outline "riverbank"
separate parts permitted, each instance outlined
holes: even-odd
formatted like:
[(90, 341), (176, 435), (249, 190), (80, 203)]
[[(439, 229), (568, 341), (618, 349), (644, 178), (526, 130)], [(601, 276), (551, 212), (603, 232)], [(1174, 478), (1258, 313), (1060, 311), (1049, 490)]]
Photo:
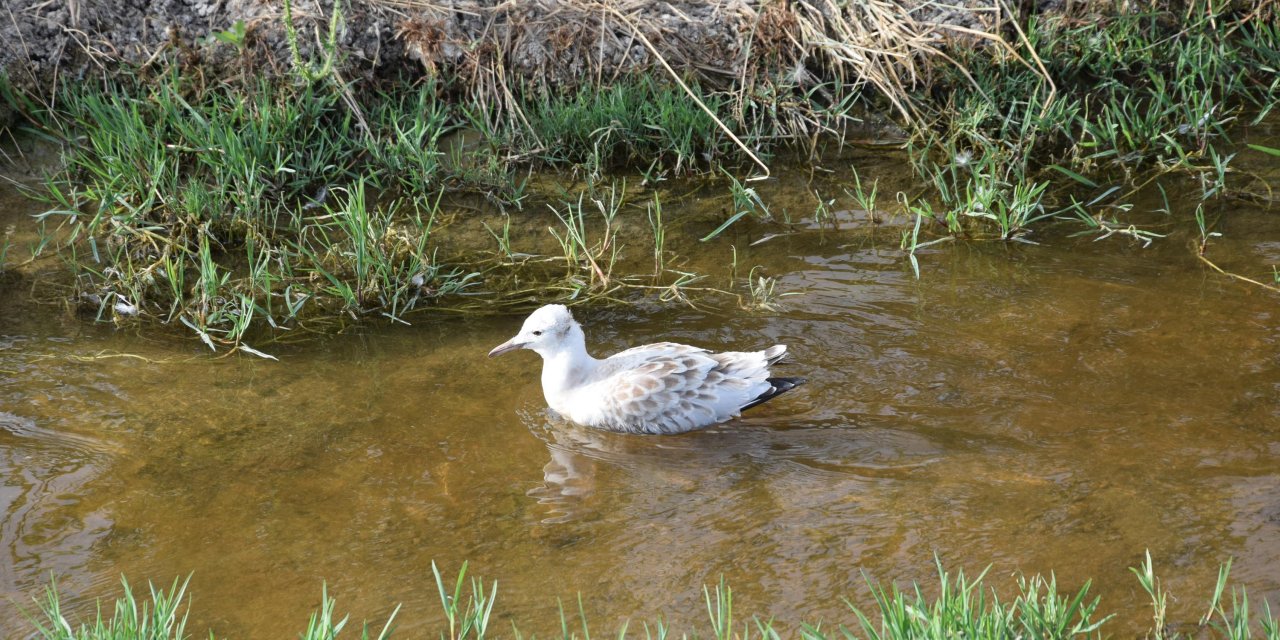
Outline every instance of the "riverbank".
[[(719, 5), (713, 7), (570, 5), (532, 21), (511, 6), (458, 8), (442, 18), (431, 7), (381, 2), (258, 10), (274, 13), (216, 16), (230, 26), (119, 32), (98, 15), (100, 40), (136, 39), (135, 47), (84, 47), (45, 85), (40, 55), (9, 63), (0, 90), (28, 128), (64, 146), (65, 166), (30, 192), (47, 204), (34, 254), (53, 253), (73, 267), (75, 303), (98, 319), (127, 323), (144, 319), (188, 327), (212, 348), (244, 346), (244, 336), (313, 319), (374, 317), (400, 321), (423, 307), (474, 313), (544, 301), (691, 299), (702, 274), (674, 268), (682, 254), (729, 242), (727, 230), (751, 224), (753, 237), (791, 233), (799, 216), (760, 196), (775, 167), (797, 160), (838, 177), (826, 191), (816, 189), (802, 219), (821, 227), (848, 210), (899, 229), (903, 261), (919, 276), (917, 250), (942, 241), (1031, 241), (1035, 226), (1066, 219), (1099, 238), (1117, 236), (1144, 246), (1162, 236), (1130, 213), (1145, 188), (1192, 198), (1201, 255), (1214, 235), (1212, 207), (1230, 201), (1274, 202), (1273, 176), (1233, 166), (1241, 151), (1268, 157), (1274, 146), (1243, 149), (1237, 140), (1268, 119), (1280, 93), (1280, 38), (1272, 5), (1194, 2), (1185, 6), (1049, 8), (1010, 13), (998, 5), (945, 12), (946, 19), (928, 19), (911, 6), (880, 2), (819, 10), (807, 4)], [(891, 190), (860, 175), (847, 150), (881, 145), (901, 146), (916, 183)], [(674, 201), (707, 187), (720, 190), (727, 205), (705, 212), (696, 239), (668, 229)], [(750, 273), (742, 283), (711, 290), (767, 308), (779, 292)], [(359, 39), (393, 29), (397, 49)], [(456, 234), (458, 218), (473, 218), (486, 233)], [(645, 238), (624, 252), (617, 235), (624, 227)], [(72, 68), (99, 80), (67, 83)], [(139, 23), (178, 19), (162, 11)], [(1265, 272), (1242, 276), (1269, 287)]]

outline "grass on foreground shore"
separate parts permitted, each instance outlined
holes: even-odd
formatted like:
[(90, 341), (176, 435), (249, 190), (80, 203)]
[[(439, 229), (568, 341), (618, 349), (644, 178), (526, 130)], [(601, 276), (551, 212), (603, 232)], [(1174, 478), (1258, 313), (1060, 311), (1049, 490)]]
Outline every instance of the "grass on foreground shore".
[[(1084, 24), (1064, 16), (1029, 14), (1007, 25), (1014, 36), (980, 46), (961, 43), (943, 57), (927, 44), (930, 83), (893, 93), (890, 80), (846, 82), (850, 71), (830, 61), (800, 74), (753, 73), (752, 85), (710, 90), (691, 79), (687, 90), (658, 75), (567, 91), (513, 85), (510, 100), (485, 102), (444, 76), (415, 84), (406, 79), (360, 87), (337, 78), (334, 45), (316, 62), (294, 57), (294, 78), (257, 79), (243, 73), (213, 84), (162, 56), (154, 69), (126, 70), (100, 81), (63, 84), (55, 97), (24, 94), (0, 77), (0, 93), (42, 133), (64, 144), (66, 165), (33, 194), (50, 208), (38, 217), (45, 234), (30, 255), (55, 252), (76, 276), (68, 297), (104, 320), (148, 319), (191, 329), (208, 345), (242, 347), (249, 332), (297, 326), (307, 318), (382, 317), (398, 320), (417, 308), (475, 306), (489, 301), (623, 299), (619, 286), (646, 269), (648, 294), (680, 298), (699, 275), (665, 269), (666, 228), (653, 224), (654, 274), (611, 241), (621, 201), (604, 195), (606, 172), (621, 167), (639, 168), (649, 183), (664, 176), (697, 171), (726, 178), (736, 205), (708, 242), (747, 214), (768, 221), (768, 206), (745, 180), (754, 163), (780, 147), (811, 152), (841, 143), (845, 126), (866, 110), (899, 112), (910, 135), (907, 153), (924, 190), (897, 196), (898, 210), (916, 221), (901, 243), (913, 267), (917, 248), (944, 239), (1022, 240), (1038, 222), (1075, 218), (1086, 232), (1149, 242), (1159, 237), (1118, 218), (1137, 189), (1152, 182), (1198, 187), (1203, 202), (1228, 198), (1276, 199), (1265, 182), (1232, 171), (1232, 128), (1271, 113), (1280, 94), (1280, 28), (1274, 5), (1194, 0), (1115, 8)], [(513, 261), (509, 234), (496, 232), (491, 253), (439, 259), (440, 220), (444, 200), (516, 215), (550, 205), (561, 223), (551, 229), (564, 254)], [(587, 178), (581, 193), (532, 194), (527, 175), (540, 166)], [(626, 216), (662, 221), (655, 192), (647, 202), (629, 203)], [(874, 186), (855, 181), (847, 189), (855, 202), (875, 203)], [(1203, 253), (1213, 224), (1199, 217)]]
[[(805, 640), (952, 640), (959, 638), (978, 640), (1084, 640), (1105, 638), (1105, 624), (1112, 616), (1099, 612), (1100, 597), (1091, 596), (1088, 582), (1077, 591), (1061, 593), (1054, 577), (1018, 578), (1018, 592), (1012, 600), (1003, 600), (983, 582), (987, 571), (970, 578), (961, 571), (951, 575), (938, 561), (937, 596), (929, 597), (919, 584), (905, 591), (893, 585), (870, 584), (876, 607), (866, 611), (849, 603), (854, 625), (799, 624), (798, 633)], [(47, 588), (44, 600), (37, 600), (41, 613), (31, 619), (37, 637), (47, 640), (176, 640), (187, 637), (186, 581), (175, 581), (168, 590), (151, 587), (149, 602), (135, 595), (126, 581), (123, 594), (107, 613), (100, 608), (92, 623), (72, 623), (63, 613), (56, 584)], [(1280, 625), (1265, 602), (1251, 613), (1248, 595), (1243, 588), (1228, 589), (1230, 562), (1222, 567), (1204, 617), (1194, 624), (1179, 624), (1175, 630), (1166, 615), (1170, 594), (1161, 588), (1149, 552), (1139, 568), (1131, 568), (1143, 590), (1152, 598), (1152, 626), (1146, 636), (1153, 640), (1178, 640), (1184, 638), (1220, 638), (1224, 640), (1280, 639)], [(783, 633), (774, 620), (742, 616), (734, 609), (732, 588), (723, 583), (703, 590), (708, 618), (704, 633), (673, 630), (660, 620), (632, 627), (628, 622), (612, 633), (618, 638), (714, 638), (718, 640), (780, 639)], [(454, 582), (448, 584), (432, 564), (444, 621), (438, 637), (450, 640), (504, 636), (503, 631), (490, 627), (498, 589), (495, 581), (487, 590), (482, 579), (467, 579), (465, 562)], [(334, 600), (323, 590), (319, 609), (313, 613), (300, 637), (304, 640), (336, 640), (348, 626), (348, 617), (336, 618)], [(578, 621), (562, 607), (558, 624), (562, 640), (588, 640), (593, 632), (579, 605)], [(363, 624), (359, 638), (383, 640), (393, 637), (398, 606), (381, 625)], [(513, 625), (511, 637), (523, 636)]]

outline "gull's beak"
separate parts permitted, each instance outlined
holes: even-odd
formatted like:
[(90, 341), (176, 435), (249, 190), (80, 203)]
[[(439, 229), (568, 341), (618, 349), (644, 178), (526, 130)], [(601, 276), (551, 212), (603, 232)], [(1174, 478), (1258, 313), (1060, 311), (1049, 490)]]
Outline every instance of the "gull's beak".
[(516, 350), (524, 347), (524, 343), (518, 342), (513, 338), (494, 348), (488, 353), (488, 357), (494, 357), (510, 351)]

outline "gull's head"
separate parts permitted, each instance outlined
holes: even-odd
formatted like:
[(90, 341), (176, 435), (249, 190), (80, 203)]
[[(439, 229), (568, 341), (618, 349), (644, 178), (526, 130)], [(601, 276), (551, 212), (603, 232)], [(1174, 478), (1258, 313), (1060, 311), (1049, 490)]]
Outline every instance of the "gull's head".
[(492, 357), (521, 348), (534, 351), (545, 357), (560, 350), (570, 342), (572, 336), (580, 331), (568, 308), (563, 305), (546, 305), (536, 310), (527, 318), (518, 334), (509, 340), (490, 351), (488, 355)]

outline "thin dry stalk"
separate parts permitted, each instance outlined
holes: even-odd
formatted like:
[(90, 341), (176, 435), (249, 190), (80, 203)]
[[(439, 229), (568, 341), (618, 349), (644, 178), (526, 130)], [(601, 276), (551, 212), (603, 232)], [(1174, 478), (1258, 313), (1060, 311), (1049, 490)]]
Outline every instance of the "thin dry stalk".
[(1273, 286), (1235, 273), (1226, 271), (1207, 258), (1203, 253), (1197, 252), (1197, 257), (1208, 266), (1217, 272), (1228, 277), (1261, 287), (1273, 292), (1280, 293), (1280, 287)]
[[(751, 5), (741, 2), (714, 1), (712, 16), (688, 16), (671, 4), (662, 4), (665, 20), (655, 20), (655, 4), (638, 0), (567, 0), (549, 5), (508, 1), (485, 7), (475, 0), (461, 0), (445, 8), (430, 0), (365, 0), (366, 4), (413, 14), (405, 23), (425, 26), (420, 38), (402, 27), (402, 38), (433, 74), (439, 64), (454, 69), (475, 104), (487, 106), (489, 119), (511, 118), (528, 125), (519, 105), (517, 89), (554, 90), (582, 84), (607, 84), (655, 62), (726, 135), (768, 175), (768, 166), (690, 88), (682, 74), (695, 73), (711, 87), (732, 77), (739, 106), (760, 87), (794, 89), (830, 97), (828, 83), (843, 85), (842, 92), (862, 86), (874, 87), (907, 122), (919, 122), (925, 118), (910, 95), (928, 76), (938, 62), (956, 68), (976, 86), (968, 71), (947, 52), (951, 38), (990, 43), (1045, 79), (1050, 102), (1059, 91), (1004, 0), (986, 0), (981, 6), (969, 8), (983, 26), (975, 28), (929, 21), (918, 16), (931, 5), (913, 5), (903, 0), (797, 0)], [(681, 22), (697, 31), (712, 25), (743, 34), (735, 50), (718, 52), (727, 62), (719, 66), (698, 43), (690, 43)], [(808, 137), (831, 126), (823, 117), (810, 117), (800, 108), (786, 110), (781, 127), (793, 135)], [(1019, 41), (1010, 44), (998, 32), (1006, 21), (1012, 22)], [(483, 17), (483, 28), (467, 27), (458, 21), (458, 15)], [(638, 42), (651, 58), (641, 61), (628, 54)], [(564, 63), (572, 63), (575, 72), (566, 77)]]
[(792, 5), (797, 18), (802, 42), (807, 55), (814, 54), (825, 61), (828, 68), (843, 79), (848, 74), (857, 78), (856, 83), (869, 83), (878, 89), (907, 121), (917, 120), (917, 115), (906, 90), (918, 81), (922, 71), (918, 66), (918, 58), (937, 55), (933, 29), (916, 21), (904, 6), (882, 0), (870, 0), (841, 6), (832, 0), (818, 0), (817, 4), (804, 0)]
[(630, 28), (634, 34), (696, 105), (710, 117), (727, 136), (763, 170), (764, 175), (757, 178), (767, 178), (770, 174), (770, 168), (736, 136), (731, 129), (724, 124), (687, 85), (672, 68), (661, 54), (631, 20), (611, 6), (601, 4), (601, 8), (608, 11)]
[[(1011, 19), (1010, 21), (1024, 46), (1034, 61), (1038, 71), (1050, 87), (1050, 91), (1044, 102), (1040, 116), (1044, 117), (1053, 103), (1057, 93), (1057, 87), (1052, 77), (1047, 70), (1038, 54), (1017, 19)], [(998, 0), (1008, 15), (1015, 15), (1002, 0)], [(1016, 51), (1014, 54), (1017, 58)]]

